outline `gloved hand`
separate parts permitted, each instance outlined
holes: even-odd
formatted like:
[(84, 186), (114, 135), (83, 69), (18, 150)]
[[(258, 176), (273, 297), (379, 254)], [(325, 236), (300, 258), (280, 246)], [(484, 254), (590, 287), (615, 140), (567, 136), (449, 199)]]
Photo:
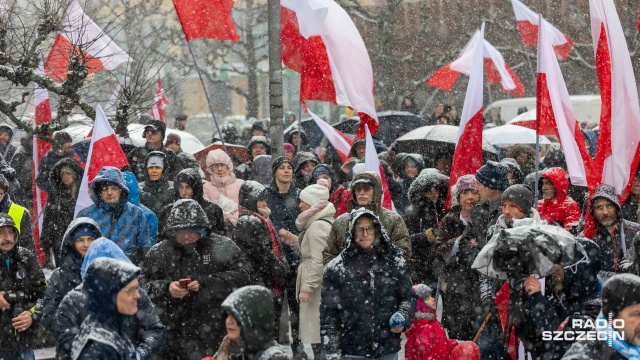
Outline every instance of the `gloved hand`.
[(403, 315), (398, 312), (397, 312), (392, 315), (390, 319), (389, 324), (392, 329), (400, 327), (404, 327), (406, 323), (406, 321)]

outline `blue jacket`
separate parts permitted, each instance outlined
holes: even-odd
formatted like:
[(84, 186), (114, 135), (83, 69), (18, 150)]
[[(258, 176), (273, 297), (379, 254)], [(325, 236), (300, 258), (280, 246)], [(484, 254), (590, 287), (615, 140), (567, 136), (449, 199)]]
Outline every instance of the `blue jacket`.
[(123, 176), (127, 184), (129, 191), (129, 203), (133, 204), (143, 210), (146, 218), (150, 236), (152, 239), (153, 243), (155, 243), (157, 239), (159, 228), (159, 222), (158, 218), (154, 212), (144, 205), (140, 203), (140, 189), (138, 181), (133, 173), (128, 171), (122, 173)]
[[(128, 202), (129, 196), (129, 190), (120, 170), (114, 167), (104, 166), (91, 184), (90, 196), (94, 204), (80, 211), (77, 217), (88, 217), (96, 221), (104, 237), (111, 239), (121, 248), (134, 264), (138, 264), (142, 259), (148, 250), (155, 242), (150, 235), (146, 218), (144, 212), (136, 206)], [(99, 194), (95, 192), (96, 186), (107, 183), (114, 184), (123, 190), (119, 204), (111, 205), (103, 203)]]

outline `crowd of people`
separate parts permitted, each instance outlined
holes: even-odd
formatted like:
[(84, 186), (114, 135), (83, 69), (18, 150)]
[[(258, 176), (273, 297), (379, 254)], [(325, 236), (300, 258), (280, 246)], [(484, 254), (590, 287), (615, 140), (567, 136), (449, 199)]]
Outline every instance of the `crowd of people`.
[[(130, 152), (126, 169), (104, 166), (89, 186), (93, 204), (74, 215), (83, 169), (72, 150), (71, 136), (58, 131), (52, 139), (52, 148), (41, 161), (35, 184), (48, 194), (39, 244), (47, 262), (38, 264), (28, 200), (24, 193), (25, 166), (13, 166), (22, 149), (9, 148), (7, 130), (0, 126), (0, 149), (6, 158), (0, 164), (0, 360), (32, 359), (40, 325), (54, 335), (57, 359), (307, 359), (398, 359), (404, 342), (404, 359), (506, 359), (521, 349), (536, 359), (639, 359), (640, 350), (640, 228), (638, 216), (640, 170), (637, 174), (628, 200), (622, 205), (613, 187), (603, 183), (591, 193), (569, 182), (561, 147), (552, 144), (537, 165), (527, 144), (515, 147), (500, 162), (488, 161), (474, 174), (463, 175), (449, 188), (450, 154), (428, 160), (417, 154), (386, 152), (379, 154), (386, 182), (376, 173), (364, 171), (365, 143), (355, 140), (347, 163), (324, 163), (306, 143), (306, 135), (301, 129), (288, 134), (283, 156), (273, 156), (266, 130), (257, 125), (247, 146), (248, 161), (239, 165), (222, 149), (208, 152), (204, 170), (180, 148), (180, 137), (165, 137), (166, 124), (152, 120), (144, 126), (145, 145)], [(548, 265), (554, 270), (545, 277), (526, 272), (526, 260), (495, 259), (495, 263), (508, 264), (523, 276), (500, 280), (475, 266), (485, 247), (492, 246), (512, 228), (550, 225), (576, 242), (575, 262), (568, 266), (559, 260)], [(549, 341), (544, 332), (567, 333), (591, 330), (599, 336), (585, 340)], [(434, 119), (448, 122), (457, 116), (456, 109), (439, 104)], [(392, 194), (393, 208), (385, 208), (382, 201), (385, 188)], [(584, 236), (591, 218), (596, 230), (591, 238)], [(44, 268), (56, 269), (45, 282)], [(535, 183), (541, 199), (535, 204)], [(506, 293), (507, 307), (500, 305)], [(304, 352), (307, 344), (313, 355)]]

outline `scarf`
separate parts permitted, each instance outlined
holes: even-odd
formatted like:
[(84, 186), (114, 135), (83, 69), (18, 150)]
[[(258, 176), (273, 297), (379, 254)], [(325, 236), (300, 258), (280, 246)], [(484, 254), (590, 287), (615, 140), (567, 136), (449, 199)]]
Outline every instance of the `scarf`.
[(226, 194), (226, 190), (225, 187), (229, 185), (234, 183), (236, 181), (236, 177), (233, 171), (229, 171), (226, 175), (220, 176), (212, 174), (211, 173), (210, 179), (210, 183), (214, 186), (220, 190), (220, 192)]
[[(606, 338), (605, 342), (619, 353), (626, 358), (630, 360), (640, 360), (640, 347), (631, 345), (613, 334), (618, 332), (608, 323), (602, 312), (601, 311), (597, 319), (598, 320), (596, 325), (597, 339)], [(607, 323), (607, 327), (599, 327), (598, 324), (603, 322)]]
[(321, 212), (326, 208), (329, 203), (328, 201), (320, 201), (305, 211), (301, 212), (298, 216), (295, 222), (296, 227), (300, 230), (306, 227), (307, 223), (316, 215)]

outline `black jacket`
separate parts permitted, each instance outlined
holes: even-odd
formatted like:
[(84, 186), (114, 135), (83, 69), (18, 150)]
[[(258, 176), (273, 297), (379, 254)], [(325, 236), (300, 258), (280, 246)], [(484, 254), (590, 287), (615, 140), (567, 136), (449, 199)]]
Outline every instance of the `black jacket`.
[[(194, 199), (181, 199), (176, 202), (168, 219), (162, 236), (165, 240), (153, 246), (146, 255), (142, 265), (143, 273), (141, 284), (147, 291), (158, 308), (160, 316), (168, 331), (167, 342), (163, 352), (174, 358), (199, 359), (213, 352), (226, 333), (223, 316), (220, 306), (222, 302), (233, 290), (249, 284), (250, 280), (244, 256), (240, 250), (231, 240), (213, 233), (190, 245), (181, 245), (175, 238), (175, 230), (187, 228), (203, 228), (209, 230), (210, 226), (205, 213)], [(171, 297), (168, 288), (170, 283), (185, 278), (200, 282), (200, 291), (192, 292), (180, 299)]]
[[(277, 230), (285, 229), (297, 235), (300, 232), (295, 225), (295, 221), (300, 213), (299, 202), (299, 195), (301, 190), (292, 182), (288, 192), (283, 194), (279, 193), (278, 188), (274, 180), (266, 189), (265, 197), (267, 204), (271, 211), (270, 219), (272, 220)], [(299, 258), (288, 244), (283, 244), (284, 255), (288, 263), (294, 268), (298, 266), (300, 262)]]
[(165, 161), (165, 165), (163, 173), (163, 177), (169, 180), (173, 180), (178, 173), (178, 172), (182, 170), (174, 152), (162, 145), (158, 148), (154, 149), (151, 148), (147, 142), (145, 145), (132, 150), (127, 156), (131, 168), (131, 172), (135, 174), (139, 182), (143, 182), (146, 178), (147, 171), (146, 170), (146, 156), (152, 151), (160, 151), (166, 155)]
[(608, 345), (606, 342), (597, 340), (587, 340), (575, 342), (563, 356), (561, 360), (591, 360), (595, 359), (602, 360), (624, 360), (628, 359)]
[[(10, 167), (16, 170), (16, 178), (22, 189), (23, 194), (31, 194), (33, 182), (32, 175), (33, 153), (32, 141), (28, 135), (20, 140), (21, 145), (17, 149), (12, 159), (9, 161)], [(31, 210), (32, 199), (30, 196), (25, 196), (25, 207)]]
[(297, 188), (303, 189), (311, 183), (311, 173), (304, 175), (302, 173), (302, 169), (304, 165), (308, 162), (314, 163), (314, 167), (318, 165), (319, 163), (318, 159), (312, 152), (301, 151), (295, 155), (294, 161), (296, 165), (293, 176), (294, 181)]
[[(169, 178), (169, 174), (163, 172), (160, 179), (151, 181), (147, 171), (145, 171), (145, 181), (139, 184), (140, 190), (140, 202), (152, 211), (159, 217), (161, 215), (163, 208), (173, 202), (174, 198), (174, 182), (169, 180), (174, 178), (173, 177)], [(162, 157), (166, 165), (167, 162), (167, 158), (162, 151), (150, 151), (145, 158), (145, 164), (151, 156)]]
[(252, 160), (253, 162), (252, 150), (253, 146), (257, 144), (263, 144), (266, 148), (266, 154), (271, 154), (271, 150), (270, 145), (268, 139), (264, 136), (256, 136), (251, 138), (247, 145), (247, 153), (250, 158), (250, 161), (242, 164), (234, 168), (234, 172), (237, 179), (246, 180), (253, 180), (253, 171)]
[(36, 179), (36, 183), (39, 188), (47, 192), (51, 192), (51, 186), (49, 182), (49, 176), (51, 171), (56, 163), (65, 158), (69, 158), (73, 159), (74, 153), (72, 152), (68, 154), (61, 155), (52, 148), (48, 153), (43, 156), (40, 163), (38, 171), (38, 175)]
[[(51, 186), (51, 191), (44, 209), (44, 213), (42, 234), (40, 240), (40, 247), (49, 259), (53, 250), (55, 257), (56, 265), (60, 267), (63, 257), (60, 253), (63, 237), (68, 226), (74, 218), (74, 212), (80, 184), (84, 171), (74, 159), (66, 158), (56, 164), (50, 173), (50, 177), (49, 182)], [(74, 191), (61, 182), (60, 173), (61, 169), (66, 166), (72, 168), (77, 176), (77, 186)]]
[[(192, 198), (197, 201), (204, 211), (211, 225), (211, 230), (218, 235), (225, 236), (225, 227), (223, 213), (222, 209), (216, 204), (203, 198), (203, 185), (202, 180), (197, 170), (189, 168), (183, 170), (178, 174), (174, 183), (174, 201), (180, 199), (179, 190), (179, 186), (181, 182), (187, 183), (193, 190)], [(171, 209), (174, 203), (172, 203), (164, 207), (160, 216), (159, 217), (159, 233), (163, 232), (165, 224), (171, 212)]]
[[(411, 281), (401, 253), (392, 243), (376, 216), (368, 210), (361, 209), (352, 211), (349, 225), (346, 235), (345, 249), (326, 266), (323, 279), (320, 314), (322, 342), (327, 352), (327, 359), (339, 359), (344, 355), (365, 356), (369, 358), (377, 358), (400, 351), (401, 336), (390, 332), (389, 318), (396, 312), (402, 314), (406, 321), (405, 328), (409, 328), (415, 312), (416, 300)], [(352, 239), (353, 227), (357, 219), (364, 215), (373, 217), (377, 235), (380, 240), (369, 253), (363, 252)]]
[[(407, 208), (411, 205), (417, 206), (410, 197), (410, 188), (414, 181), (418, 179), (421, 172), (425, 167), (424, 161), (422, 156), (418, 154), (407, 154), (398, 159), (400, 167), (399, 171), (398, 178), (395, 182), (401, 191), (393, 197), (394, 205), (400, 214), (405, 214), (408, 209)], [(418, 167), (418, 174), (416, 177), (412, 178), (407, 177), (405, 170), (406, 164), (411, 161)], [(422, 191), (423, 195), (424, 197), (424, 191)], [(412, 235), (413, 232), (409, 231)], [(447, 180), (447, 186), (448, 184), (448, 178)], [(445, 187), (445, 193), (446, 191), (446, 185)], [(435, 179), (437, 183), (437, 179)]]
[(10, 166), (6, 161), (0, 160), (0, 173), (6, 178), (9, 183), (9, 188), (8, 192), (11, 196), (13, 201), (22, 206), (27, 207), (26, 196), (28, 194), (33, 194), (31, 189), (25, 192), (21, 186), (18, 180), (18, 176), (16, 170)]
[(498, 217), (502, 214), (501, 209), (501, 200), (499, 196), (498, 198), (487, 202), (478, 202), (473, 209), (467, 226), (462, 236), (461, 244), (471, 239), (475, 239), (477, 244), (481, 249), (488, 241), (487, 237), (488, 231), (497, 221)]

